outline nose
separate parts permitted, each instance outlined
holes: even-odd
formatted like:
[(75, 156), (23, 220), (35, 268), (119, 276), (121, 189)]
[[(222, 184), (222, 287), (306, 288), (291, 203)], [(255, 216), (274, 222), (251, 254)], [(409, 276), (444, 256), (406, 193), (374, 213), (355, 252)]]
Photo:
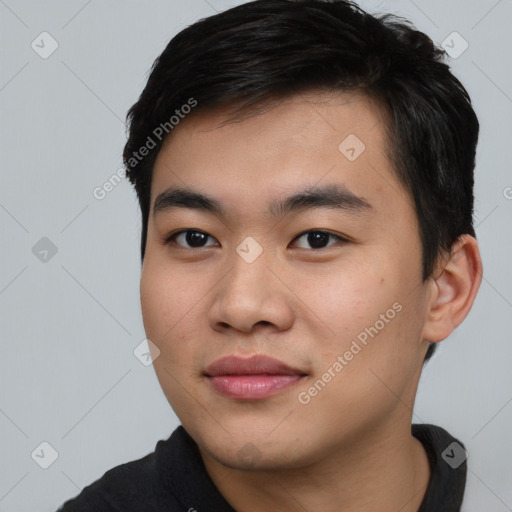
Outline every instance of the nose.
[(279, 277), (279, 270), (270, 265), (268, 259), (262, 256), (250, 264), (235, 254), (231, 271), (221, 281), (216, 290), (216, 294), (209, 312), (209, 322), (212, 329), (222, 332), (233, 330), (245, 333), (251, 333), (256, 329), (262, 328), (277, 332), (289, 329), (294, 322), (294, 313), (292, 305), (293, 295), (286, 285), (286, 280)]

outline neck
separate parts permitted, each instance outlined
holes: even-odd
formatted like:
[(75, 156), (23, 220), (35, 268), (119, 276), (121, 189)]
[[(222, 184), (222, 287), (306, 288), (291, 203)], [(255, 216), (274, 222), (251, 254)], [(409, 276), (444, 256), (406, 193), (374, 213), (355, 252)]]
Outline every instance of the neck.
[[(329, 455), (306, 466), (283, 470), (248, 471), (229, 468), (202, 450), (201, 454), (207, 471), (220, 492), (237, 512), (254, 512), (267, 509), (288, 512), (299, 510), (322, 510), (326, 512), (353, 512), (363, 510), (367, 512), (380, 512), (384, 510), (399, 510), (403, 512), (417, 512), (423, 499), (430, 476), (429, 462), (422, 445), (410, 432), (410, 416), (406, 422), (402, 416), (399, 423), (394, 419), (343, 444), (334, 448)], [(404, 427), (397, 428), (398, 423)]]

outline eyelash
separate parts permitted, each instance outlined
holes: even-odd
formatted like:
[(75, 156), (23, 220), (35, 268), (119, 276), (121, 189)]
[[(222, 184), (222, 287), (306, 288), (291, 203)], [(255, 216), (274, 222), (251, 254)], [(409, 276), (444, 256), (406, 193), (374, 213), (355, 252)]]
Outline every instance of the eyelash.
[[(211, 238), (215, 238), (214, 237), (203, 231), (196, 229), (184, 229), (186, 230), (181, 230), (169, 236), (165, 240), (165, 245), (174, 244), (183, 249), (195, 250), (199, 249), (203, 249), (209, 247), (213, 247), (210, 245), (199, 247), (187, 247), (177, 244), (174, 240), (179, 236), (191, 232), (204, 234)], [(324, 234), (330, 237), (337, 238), (339, 242), (348, 243), (349, 241), (348, 239), (341, 236), (333, 233), (329, 231), (318, 229), (311, 229), (313, 230), (308, 230), (301, 233), (294, 238), (293, 241), (297, 240), (311, 233), (319, 233)], [(325, 247), (306, 249), (308, 250), (319, 251), (325, 249), (329, 247), (334, 244), (330, 244)]]

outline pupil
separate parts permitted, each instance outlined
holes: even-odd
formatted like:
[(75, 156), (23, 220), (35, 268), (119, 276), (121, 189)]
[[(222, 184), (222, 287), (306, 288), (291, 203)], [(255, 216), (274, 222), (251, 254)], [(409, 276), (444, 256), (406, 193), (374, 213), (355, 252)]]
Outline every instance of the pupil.
[(308, 234), (308, 242), (312, 247), (319, 248), (323, 247), (327, 244), (329, 236), (327, 233), (317, 232), (312, 232)]
[(186, 240), (187, 242), (190, 246), (199, 247), (203, 245), (202, 242), (205, 242), (206, 238), (206, 234), (196, 231), (190, 231), (186, 233)]

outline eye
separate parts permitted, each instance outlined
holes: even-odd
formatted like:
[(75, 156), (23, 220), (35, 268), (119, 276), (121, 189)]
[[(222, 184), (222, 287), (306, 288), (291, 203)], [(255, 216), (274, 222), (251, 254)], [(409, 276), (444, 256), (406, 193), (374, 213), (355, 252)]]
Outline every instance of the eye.
[(170, 236), (166, 239), (166, 243), (173, 242), (182, 247), (194, 249), (193, 248), (207, 247), (218, 244), (208, 244), (206, 243), (209, 238), (215, 240), (212, 236), (202, 231), (192, 229), (183, 230)]
[[(218, 242), (212, 236), (205, 232), (194, 229), (182, 230), (169, 236), (165, 241), (167, 243), (174, 243), (182, 248), (195, 249), (205, 247), (217, 246)], [(337, 242), (348, 242), (347, 239), (333, 233), (322, 230), (311, 230), (298, 235), (294, 240), (294, 245), (300, 248), (309, 249), (323, 249)], [(210, 238), (214, 243), (207, 243)]]
[[(311, 248), (316, 249), (322, 249), (333, 244), (329, 242), (329, 238), (336, 239), (334, 243), (337, 241), (348, 242), (347, 239), (329, 232), (320, 230), (312, 230), (302, 234), (295, 238), (295, 241), (303, 241), (298, 243), (298, 247), (307, 249)], [(311, 247), (307, 247), (308, 243)]]

